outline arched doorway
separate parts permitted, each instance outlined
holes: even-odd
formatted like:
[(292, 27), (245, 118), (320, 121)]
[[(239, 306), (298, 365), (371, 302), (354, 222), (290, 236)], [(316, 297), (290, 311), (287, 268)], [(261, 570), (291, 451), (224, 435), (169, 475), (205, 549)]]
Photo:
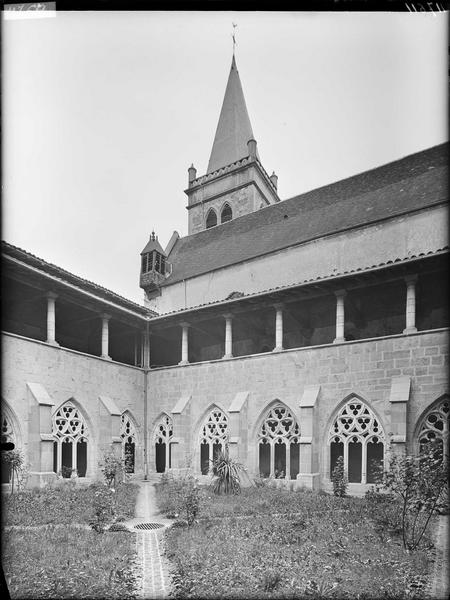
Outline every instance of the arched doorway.
[(329, 474), (330, 478), (336, 465), (337, 459), (342, 456), (349, 483), (375, 483), (378, 468), (384, 466), (384, 455), (385, 435), (382, 427), (372, 410), (359, 398), (355, 397), (349, 400), (342, 406), (334, 420), (330, 429), (328, 441), (329, 446), (330, 468)]
[(52, 426), (54, 440), (53, 470), (57, 473), (61, 473), (63, 477), (69, 478), (74, 471), (81, 477), (85, 477), (87, 469), (87, 454), (88, 432), (87, 427), (79, 410), (72, 402), (68, 401), (53, 415)]
[[(16, 439), (10, 418), (5, 413), (2, 406), (1, 429), (1, 443), (13, 443), (16, 447)], [(1, 460), (1, 483), (10, 483), (11, 479), (11, 469), (10, 464), (5, 460)]]
[(163, 415), (160, 419), (156, 427), (155, 438), (155, 467), (157, 473), (164, 473), (166, 470), (171, 468), (171, 439), (173, 436), (173, 423), (171, 418), (167, 415)]
[(259, 453), (259, 472), (261, 477), (269, 477), (295, 479), (299, 472), (300, 446), (299, 442), (300, 428), (295, 418), (287, 407), (281, 403), (270, 408), (266, 414), (257, 434)]
[(203, 424), (200, 431), (200, 468), (202, 475), (207, 475), (211, 467), (211, 462), (221, 449), (223, 450), (228, 439), (228, 420), (225, 414), (218, 407), (210, 411)]

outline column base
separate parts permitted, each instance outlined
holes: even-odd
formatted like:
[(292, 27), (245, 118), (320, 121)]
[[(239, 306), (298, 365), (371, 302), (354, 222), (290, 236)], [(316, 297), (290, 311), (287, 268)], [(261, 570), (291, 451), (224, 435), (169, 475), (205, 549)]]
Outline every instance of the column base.
[(233, 358), (233, 355), (231, 354), (226, 354), (221, 358), (224, 359), (228, 359)]
[(178, 365), (182, 366), (185, 365), (189, 364), (189, 361), (183, 360), (179, 362)]
[(54, 340), (46, 340), (46, 343), (53, 346), (58, 347), (60, 347), (60, 344)]
[(110, 360), (111, 362), (112, 358), (110, 356), (106, 355), (101, 355), (101, 358), (106, 360)]
[(333, 343), (341, 343), (346, 341), (345, 337), (341, 337), (339, 338), (335, 338), (333, 341)]
[(403, 330), (403, 334), (407, 334), (406, 335), (418, 332), (416, 327), (408, 327)]
[(318, 490), (320, 487), (320, 473), (298, 473), (296, 480), (295, 489), (305, 488), (313, 490)]
[(274, 352), (279, 352), (284, 350), (285, 349), (281, 346), (277, 347), (276, 347), (271, 351)]

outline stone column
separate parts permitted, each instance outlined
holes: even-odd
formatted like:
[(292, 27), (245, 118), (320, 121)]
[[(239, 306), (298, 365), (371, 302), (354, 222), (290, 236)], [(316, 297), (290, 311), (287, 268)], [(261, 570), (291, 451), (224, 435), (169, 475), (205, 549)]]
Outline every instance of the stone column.
[(180, 324), (182, 328), (182, 334), (181, 361), (177, 364), (181, 365), (185, 365), (189, 363), (188, 356), (188, 334), (189, 324), (185, 322)]
[(335, 291), (336, 301), (336, 338), (334, 339), (334, 343), (337, 343), (345, 341), (344, 332), (345, 315), (344, 308), (344, 299), (346, 295), (346, 290), (339, 290)]
[(111, 315), (104, 313), (101, 315), (102, 321), (102, 325), (101, 348), (102, 346), (101, 353), (102, 358), (111, 360), (111, 357), (109, 355), (109, 322)]
[(279, 351), (283, 350), (283, 305), (280, 303), (273, 304), (276, 311), (275, 328), (275, 347), (273, 351)]
[(408, 334), (418, 332), (415, 324), (416, 302), (416, 289), (417, 275), (411, 275), (404, 278), (407, 286), (406, 303), (406, 327), (403, 331), (404, 334)]
[(47, 296), (47, 343), (56, 346), (60, 345), (56, 342), (55, 335), (55, 301), (58, 295), (52, 292), (48, 292), (46, 296)]
[(233, 356), (232, 351), (232, 321), (233, 315), (229, 314), (224, 314), (223, 316), (225, 319), (225, 353), (223, 358), (230, 358)]

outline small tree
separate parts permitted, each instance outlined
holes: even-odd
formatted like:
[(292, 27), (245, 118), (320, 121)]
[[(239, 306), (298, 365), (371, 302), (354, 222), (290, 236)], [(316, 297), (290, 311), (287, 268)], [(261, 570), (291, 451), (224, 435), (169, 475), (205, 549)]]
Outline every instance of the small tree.
[(336, 464), (332, 472), (331, 479), (333, 486), (333, 492), (335, 496), (342, 497), (346, 495), (348, 483), (347, 475), (346, 475), (344, 467), (344, 460), (342, 456), (339, 456), (336, 461)]
[(11, 479), (11, 494), (13, 493), (15, 484), (17, 484), (18, 491), (25, 485), (28, 473), (25, 463), (25, 460), (22, 451), (14, 449), (12, 450), (2, 452), (1, 459), (10, 473)]
[(397, 497), (401, 504), (401, 518), (403, 545), (407, 550), (416, 550), (427, 528), (432, 515), (441, 508), (445, 500), (445, 493), (447, 485), (447, 476), (445, 464), (442, 460), (442, 453), (437, 445), (429, 444), (421, 448), (419, 456), (409, 455), (398, 456), (392, 453), (389, 463), (389, 469), (382, 474), (381, 483), (383, 488)]
[(99, 464), (107, 485), (110, 488), (116, 485), (118, 479), (122, 477), (125, 469), (123, 459), (118, 457), (111, 451), (109, 453), (105, 453), (103, 459)]
[(213, 482), (213, 492), (219, 495), (223, 490), (225, 494), (240, 494), (240, 473), (243, 469), (243, 465), (230, 458), (228, 447), (225, 447), (225, 450), (220, 450), (212, 460), (213, 472), (215, 476), (215, 480)]

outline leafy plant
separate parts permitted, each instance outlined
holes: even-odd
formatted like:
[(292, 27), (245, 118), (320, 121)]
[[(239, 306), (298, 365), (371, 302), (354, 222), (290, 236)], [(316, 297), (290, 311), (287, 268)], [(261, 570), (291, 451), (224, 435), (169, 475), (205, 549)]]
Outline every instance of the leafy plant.
[(333, 492), (335, 496), (342, 497), (346, 496), (348, 481), (347, 476), (345, 472), (344, 465), (344, 460), (342, 456), (339, 456), (336, 461), (336, 464), (332, 472), (331, 479), (333, 486)]
[(92, 512), (92, 516), (89, 523), (93, 529), (99, 533), (103, 533), (107, 527), (114, 519), (116, 512), (116, 507), (115, 494), (114, 490), (102, 484), (97, 484), (93, 495)]
[(391, 454), (388, 470), (384, 471), (380, 479), (383, 488), (397, 497), (401, 504), (401, 522), (403, 545), (405, 549), (416, 550), (429, 524), (432, 515), (443, 505), (447, 483), (447, 474), (445, 465), (438, 447), (432, 443), (422, 447), (419, 456)]
[(214, 457), (212, 461), (213, 472), (215, 477), (212, 484), (214, 493), (219, 495), (222, 491), (226, 494), (240, 494), (240, 473), (243, 469), (243, 465), (242, 465), (230, 457), (228, 447), (225, 447), (225, 450), (220, 450)]
[(100, 463), (101, 471), (105, 479), (106, 483), (110, 488), (115, 486), (123, 477), (125, 471), (125, 467), (123, 459), (118, 457), (111, 450), (109, 453), (105, 453), (103, 459)]
[(25, 486), (28, 475), (28, 472), (23, 454), (20, 450), (11, 450), (2, 452), (1, 457), (2, 462), (5, 464), (11, 475), (11, 494), (13, 493), (15, 484), (17, 484), (17, 488), (19, 491)]
[(184, 482), (182, 500), (183, 498), (183, 505), (184, 511), (186, 515), (186, 520), (189, 527), (193, 525), (198, 514), (200, 509), (200, 496), (199, 489), (197, 485), (197, 481), (191, 477), (187, 477)]

